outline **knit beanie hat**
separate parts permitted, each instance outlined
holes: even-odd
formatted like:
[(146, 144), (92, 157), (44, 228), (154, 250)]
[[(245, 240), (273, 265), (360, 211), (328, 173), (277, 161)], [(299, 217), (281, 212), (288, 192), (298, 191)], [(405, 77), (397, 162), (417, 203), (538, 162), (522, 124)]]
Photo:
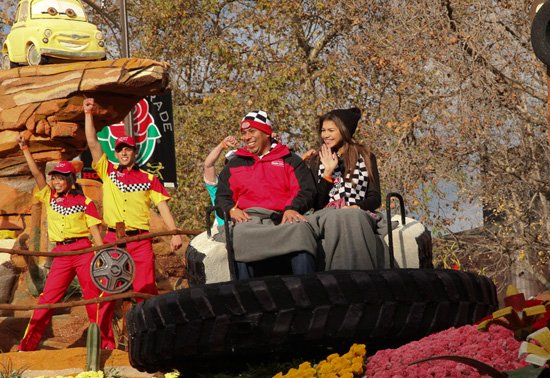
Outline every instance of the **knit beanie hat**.
[(257, 110), (259, 111), (254, 111), (250, 112), (242, 119), (241, 124), (241, 130), (249, 128), (255, 128), (271, 136), (272, 132), (272, 123), (268, 116), (266, 112), (261, 110)]
[(361, 109), (354, 107), (349, 109), (336, 109), (329, 112), (329, 114), (332, 114), (340, 119), (343, 123), (350, 133), (352, 137), (356, 129), (359, 121), (361, 117)]

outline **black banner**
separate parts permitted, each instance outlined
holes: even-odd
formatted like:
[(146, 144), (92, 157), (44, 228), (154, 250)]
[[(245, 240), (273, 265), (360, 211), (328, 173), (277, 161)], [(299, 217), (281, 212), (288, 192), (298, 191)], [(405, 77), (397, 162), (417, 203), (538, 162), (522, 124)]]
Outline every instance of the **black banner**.
[[(134, 134), (134, 139), (138, 148), (137, 164), (143, 170), (153, 174), (168, 188), (176, 188), (177, 180), (172, 100), (171, 93), (161, 96), (148, 96), (137, 104), (132, 110)], [(125, 126), (123, 122), (106, 127), (97, 134), (104, 151), (111, 162), (117, 164), (118, 162), (114, 155), (115, 140), (119, 137), (125, 135)], [(82, 172), (82, 178), (93, 179), (100, 179), (91, 167), (92, 159), (88, 149), (81, 155), (84, 165)]]

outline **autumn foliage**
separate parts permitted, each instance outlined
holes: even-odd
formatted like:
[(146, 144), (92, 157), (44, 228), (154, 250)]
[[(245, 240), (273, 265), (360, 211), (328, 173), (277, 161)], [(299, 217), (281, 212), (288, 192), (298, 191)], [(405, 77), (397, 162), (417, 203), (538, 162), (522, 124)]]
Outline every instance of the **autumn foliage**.
[[(225, 135), (238, 135), (239, 120), (249, 110), (264, 109), (269, 113), (282, 140), (300, 153), (318, 145), (313, 130), (316, 116), (332, 108), (359, 106), (365, 115), (355, 137), (372, 148), (378, 158), (383, 190), (403, 193), (408, 212), (427, 225), (437, 240), (435, 254), (442, 258), (452, 249), (464, 269), (483, 271), (503, 283), (513, 264), (533, 273), (546, 286), (549, 256), (550, 201), (546, 67), (533, 55), (530, 39), (529, 1), (391, 0), (245, 1), (201, 0), (128, 0), (131, 55), (170, 62), (176, 127), (179, 184), (171, 206), (182, 228), (204, 229), (203, 213), (211, 203), (202, 181), (202, 160)], [(95, 11), (90, 14), (111, 41), (108, 46), (110, 57), (116, 57), (119, 50), (118, 28)], [(10, 23), (12, 0), (0, 0), (0, 23)], [(487, 222), (473, 235), (454, 234), (458, 223), (462, 229), (479, 226), (482, 208)], [(118, 1), (105, 1), (105, 9), (113, 19), (118, 20)], [(468, 221), (473, 208), (477, 221)]]

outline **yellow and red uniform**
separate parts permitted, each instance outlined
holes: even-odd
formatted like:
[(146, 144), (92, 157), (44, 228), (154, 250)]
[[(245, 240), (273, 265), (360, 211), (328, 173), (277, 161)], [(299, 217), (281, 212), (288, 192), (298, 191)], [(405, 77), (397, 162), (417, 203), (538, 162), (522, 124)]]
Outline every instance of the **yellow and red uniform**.
[[(58, 245), (51, 252), (75, 251), (91, 247), (89, 227), (100, 224), (101, 220), (94, 203), (88, 198), (79, 194), (75, 195), (71, 194), (60, 195), (47, 185), (34, 196), (47, 206), (48, 235), (51, 242)], [(100, 296), (101, 292), (93, 283), (90, 276), (90, 265), (95, 253), (91, 252), (85, 254), (70, 256), (59, 256), (54, 258), (43, 292), (39, 297), (38, 304), (57, 303), (61, 300), (76, 274), (80, 283), (84, 299), (91, 299)], [(34, 311), (22, 341), (19, 347), (19, 351), (30, 351), (35, 350), (56, 309), (39, 309)], [(86, 306), (90, 323), (98, 323), (102, 334), (102, 347), (114, 348), (114, 337), (109, 336), (110, 324), (105, 322), (106, 318), (97, 304), (91, 304)]]
[(127, 231), (136, 230), (149, 230), (150, 208), (152, 202), (156, 204), (164, 200), (169, 200), (170, 197), (161, 183), (155, 176), (134, 167), (131, 171), (109, 162), (105, 153), (100, 160), (92, 166), (96, 171), (103, 182), (103, 196), (104, 220), (110, 228), (115, 228), (117, 222), (124, 222)]
[[(115, 229), (118, 222), (124, 222), (127, 236), (149, 233), (150, 207), (152, 203), (157, 204), (162, 201), (168, 201), (170, 197), (159, 180), (153, 175), (134, 167), (129, 170), (124, 167), (113, 164), (107, 158), (104, 153), (97, 163), (92, 165), (103, 183), (103, 217), (109, 228), (109, 232), (104, 237), (105, 244), (117, 240)], [(136, 274), (132, 285), (135, 292), (157, 295), (158, 291), (155, 281), (155, 274), (154, 257), (151, 238), (126, 244), (126, 250), (133, 258), (136, 268)], [(115, 308), (115, 302), (107, 302), (109, 309), (108, 313), (112, 316)], [(136, 302), (143, 301), (139, 297)]]

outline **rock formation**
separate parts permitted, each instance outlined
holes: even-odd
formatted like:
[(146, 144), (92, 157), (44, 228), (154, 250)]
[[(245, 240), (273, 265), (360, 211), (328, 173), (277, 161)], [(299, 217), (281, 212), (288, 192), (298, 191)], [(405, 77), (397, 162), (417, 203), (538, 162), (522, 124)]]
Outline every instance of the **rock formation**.
[[(169, 89), (168, 63), (131, 58), (109, 61), (83, 62), (38, 66), (24, 66), (0, 72), (0, 230), (15, 230), (18, 237), (14, 247), (35, 250), (47, 250), (47, 242), (41, 230), (45, 229), (45, 215), (40, 204), (33, 199), (32, 194), (35, 184), (15, 138), (20, 133), (29, 141), (29, 148), (35, 160), (44, 168), (46, 162), (73, 159), (86, 149), (82, 102), (85, 97), (96, 98), (95, 123), (97, 131), (108, 125), (120, 122), (140, 100), (147, 96), (165, 94)], [(37, 275), (36, 268), (39, 259), (11, 255), (11, 261), (16, 268), (28, 268), (29, 275)], [(86, 193), (94, 200), (100, 199)], [(8, 298), (0, 298), (3, 304)]]
[(24, 158), (15, 141), (16, 134), (21, 133), (29, 140), (30, 149), (37, 162), (69, 160), (79, 155), (86, 147), (85, 135), (83, 126), (84, 118), (82, 107), (83, 98), (94, 97), (96, 101), (95, 124), (98, 131), (105, 126), (121, 121), (134, 105), (146, 96), (166, 93), (169, 88), (168, 64), (154, 61), (131, 58), (111, 61), (81, 62), (40, 66), (26, 66), (0, 72), (0, 194), (0, 229), (23, 229), (22, 214), (30, 214), (31, 202), (31, 193), (34, 183), (27, 168)]

